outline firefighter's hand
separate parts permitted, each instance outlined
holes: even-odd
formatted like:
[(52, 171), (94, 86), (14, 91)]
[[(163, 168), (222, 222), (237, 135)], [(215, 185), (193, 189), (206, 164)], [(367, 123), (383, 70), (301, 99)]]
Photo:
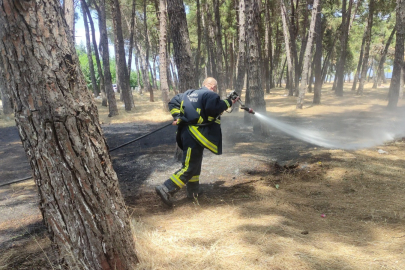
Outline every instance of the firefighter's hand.
[(177, 120), (174, 120), (172, 123), (172, 125), (175, 125), (173, 126), (177, 125)]
[(232, 101), (233, 105), (234, 104), (241, 98), (239, 97), (238, 97), (234, 99)]

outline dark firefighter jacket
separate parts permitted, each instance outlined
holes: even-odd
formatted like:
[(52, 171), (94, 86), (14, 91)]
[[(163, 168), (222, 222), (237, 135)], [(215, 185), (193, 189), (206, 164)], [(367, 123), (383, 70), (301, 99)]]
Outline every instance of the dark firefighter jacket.
[(182, 149), (181, 141), (179, 136), (181, 128), (187, 128), (191, 136), (200, 144), (215, 154), (222, 155), (222, 136), (220, 124), (220, 115), (233, 104), (232, 103), (231, 99), (221, 100), (219, 95), (205, 87), (195, 90), (188, 90), (173, 97), (169, 104), (169, 109), (174, 119), (177, 119), (178, 128), (177, 137), (176, 139), (179, 146)]

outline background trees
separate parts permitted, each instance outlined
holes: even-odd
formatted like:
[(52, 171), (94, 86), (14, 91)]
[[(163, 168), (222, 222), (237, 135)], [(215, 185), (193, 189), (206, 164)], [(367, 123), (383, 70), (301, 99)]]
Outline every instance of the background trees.
[[(316, 81), (314, 104), (321, 103), (320, 87), (324, 81), (334, 82), (333, 88), (337, 96), (344, 95), (343, 83), (353, 81), (353, 89), (359, 96), (370, 77), (384, 79), (385, 71), (392, 67), (395, 42), (393, 34), (396, 2), (392, 0), (388, 1), (362, 0), (322, 1), (318, 14), (321, 18), (314, 30), (313, 50), (309, 62), (314, 64), (304, 68), (304, 61), (314, 0), (256, 0), (259, 12), (256, 24), (258, 31), (258, 60), (260, 64), (261, 79), (260, 86), (268, 92), (277, 84), (289, 90), (288, 94), (297, 96), (303, 73), (307, 75), (306, 82), (311, 92), (312, 84)], [(109, 43), (122, 43), (115, 32), (120, 32), (116, 18), (121, 14), (122, 20), (122, 33), (126, 57), (133, 56), (135, 65), (131, 65), (133, 59), (128, 59), (127, 69), (130, 76), (136, 78), (136, 85), (149, 92), (153, 101), (153, 89), (160, 87), (163, 68), (167, 71), (167, 85), (161, 89), (165, 94), (167, 89), (181, 92), (191, 88), (198, 88), (205, 76), (213, 76), (217, 78), (221, 95), (225, 96), (225, 89), (234, 89), (239, 93), (244, 86), (249, 91), (245, 70), (251, 68), (246, 60), (247, 43), (246, 18), (245, 0), (202, 0), (196, 1), (184, 0), (167, 0), (162, 3), (156, 0), (114, 0), (115, 5), (106, 7), (104, 20), (99, 25), (105, 24)], [(161, 4), (165, 5), (167, 16), (167, 25), (160, 25), (159, 16), (163, 16), (159, 8)], [(86, 1), (96, 15), (103, 10), (97, 9), (102, 0)], [(116, 74), (121, 74), (125, 67), (121, 65)], [(162, 49), (165, 43), (166, 59), (160, 59), (164, 56)], [(119, 4), (122, 9), (110, 8)]]

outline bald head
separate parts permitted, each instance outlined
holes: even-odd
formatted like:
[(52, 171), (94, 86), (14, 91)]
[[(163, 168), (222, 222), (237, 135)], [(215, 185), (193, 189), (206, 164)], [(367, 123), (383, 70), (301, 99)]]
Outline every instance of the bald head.
[(217, 90), (217, 81), (212, 77), (207, 77), (203, 82), (203, 86), (204, 86), (212, 91), (216, 92)]

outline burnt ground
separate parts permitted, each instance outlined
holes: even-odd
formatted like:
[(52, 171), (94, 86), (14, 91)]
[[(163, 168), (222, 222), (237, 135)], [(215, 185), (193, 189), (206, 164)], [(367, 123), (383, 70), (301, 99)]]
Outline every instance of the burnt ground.
[[(244, 125), (241, 117), (223, 117), (223, 155), (217, 156), (205, 151), (200, 183), (205, 192), (200, 201), (201, 204), (214, 202), (210, 198), (219, 198), (250, 193), (249, 182), (260, 181), (267, 174), (295, 168), (304, 168), (310, 163), (330, 161), (330, 154), (320, 151), (323, 148), (296, 139), (274, 128), (270, 128), (267, 136), (253, 135), (253, 127)], [(25, 156), (16, 127), (0, 128), (0, 186), (0, 230), (0, 252), (24, 246), (35, 237), (40, 238), (46, 234), (46, 230), (41, 221), (41, 216), (37, 206), (37, 198), (36, 189), (32, 179), (13, 185), (4, 185), (11, 181), (23, 178), (30, 175), (30, 168)], [(181, 164), (174, 159), (176, 127), (170, 126), (121, 148), (110, 152), (114, 167), (117, 173), (123, 195), (128, 206), (137, 209), (137, 213), (146, 214), (167, 211), (167, 207), (163, 205), (155, 194), (153, 187), (168, 178)], [(110, 149), (114, 148), (150, 132), (166, 124), (147, 124), (135, 123), (103, 125), (103, 129)], [(319, 121), (308, 120), (304, 123), (302, 119), (286, 117), (282, 120), (294, 126), (316, 127), (322, 130), (327, 130), (338, 120), (331, 116)], [(24, 261), (32, 260), (37, 256), (32, 253), (22, 261), (15, 261), (16, 269), (38, 269), (31, 264), (24, 268)], [(176, 205), (188, 204), (183, 191), (176, 198)], [(43, 265), (47, 259), (38, 255), (38, 265)], [(331, 136), (338, 134), (340, 130), (334, 130)], [(369, 125), (367, 121), (362, 122), (363, 127)], [(361, 117), (366, 120), (366, 116)]]
[[(223, 155), (217, 156), (206, 150), (204, 156), (201, 184), (205, 191), (207, 196), (222, 196), (226, 190), (225, 183), (229, 180), (234, 183), (242, 182), (244, 174), (253, 174), (256, 167), (264, 162), (271, 166), (277, 162), (281, 164), (299, 162), (300, 159), (308, 159), (310, 155), (304, 153), (315, 146), (291, 138), (276, 130), (271, 131), (268, 138), (252, 135), (252, 126), (245, 126), (242, 119), (231, 121), (225, 118), (223, 122)], [(32, 178), (10, 186), (9, 183), (29, 177), (31, 173), (16, 127), (0, 128), (0, 249), (9, 248), (34, 233), (43, 233), (45, 229), (41, 222), (41, 216), (37, 207), (37, 196), (35, 187)], [(124, 198), (129, 206), (145, 207), (145, 211), (159, 211), (164, 208), (154, 193), (153, 186), (161, 183), (182, 165), (174, 158), (175, 148), (175, 137), (176, 127), (169, 126), (119, 149), (110, 152), (114, 167), (118, 176)], [(114, 124), (102, 126), (110, 149), (113, 149), (123, 144), (153, 131), (167, 123), (149, 125), (141, 123), (132, 123), (128, 124)], [(246, 144), (238, 149), (232, 147), (238, 143)], [(179, 194), (179, 203), (183, 201), (185, 194)]]

